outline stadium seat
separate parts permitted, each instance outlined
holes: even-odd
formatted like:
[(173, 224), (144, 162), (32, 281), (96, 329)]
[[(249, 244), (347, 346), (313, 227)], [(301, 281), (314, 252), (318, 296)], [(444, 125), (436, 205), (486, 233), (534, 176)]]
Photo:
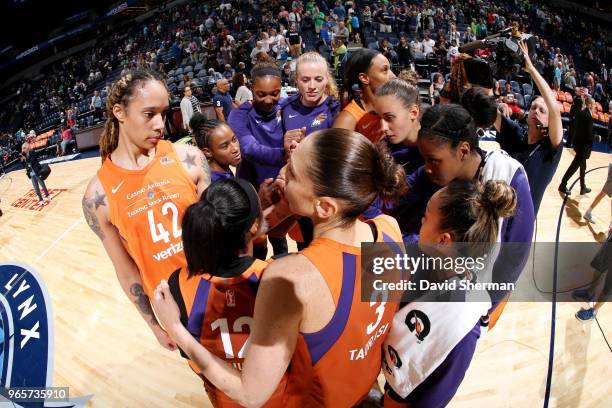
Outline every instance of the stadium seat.
[(500, 86), (500, 90), (503, 92), (505, 92), (506, 81), (502, 79), (501, 79), (498, 81)]
[(174, 83), (175, 81), (175, 77), (171, 76), (169, 77), (168, 78), (166, 82), (168, 84)]
[(196, 72), (198, 72), (203, 69), (203, 65), (202, 63), (198, 63), (194, 66), (193, 70)]
[(524, 97), (525, 109), (529, 109), (531, 105), (532, 97), (532, 95), (530, 94), (525, 94)]
[(205, 69), (201, 69), (197, 74), (198, 79), (199, 78), (202, 78), (207, 76), (207, 71)]
[(563, 102), (563, 113), (567, 113), (569, 114), (571, 108), (571, 104), (567, 102)]
[(187, 72), (187, 74), (191, 80), (192, 79), (194, 78), (194, 73), (192, 71), (188, 71), (190, 72)]
[(181, 81), (177, 86), (179, 91), (183, 92), (182, 91), (184, 87), (185, 86), (184, 81)]
[(528, 95), (532, 95), (533, 93), (533, 86), (532, 88), (531, 84), (525, 83), (523, 84), (522, 85), (523, 95), (527, 96)]
[(517, 94), (523, 93), (521, 92), (521, 88), (518, 83), (519, 82), (514, 81), (510, 81), (512, 89), (513, 92)]
[(175, 75), (175, 71), (174, 70), (170, 70), (167, 74), (168, 76), (172, 76)]
[(193, 70), (192, 66), (188, 65), (183, 68), (183, 73), (188, 73), (193, 71)]
[(526, 107), (524, 96), (520, 93), (516, 93), (515, 96), (517, 101), (517, 105), (523, 109), (527, 108)]
[(177, 68), (174, 73), (177, 76), (183, 74), (183, 68)]

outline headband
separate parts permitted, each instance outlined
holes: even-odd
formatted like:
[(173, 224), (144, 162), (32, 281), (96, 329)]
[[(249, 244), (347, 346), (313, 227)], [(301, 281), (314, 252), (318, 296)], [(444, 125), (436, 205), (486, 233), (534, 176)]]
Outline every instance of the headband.
[(254, 79), (254, 77), (265, 76), (275, 76), (280, 78), (281, 76), (280, 70), (278, 68), (269, 66), (266, 66), (262, 67), (255, 68), (251, 71), (251, 75)]

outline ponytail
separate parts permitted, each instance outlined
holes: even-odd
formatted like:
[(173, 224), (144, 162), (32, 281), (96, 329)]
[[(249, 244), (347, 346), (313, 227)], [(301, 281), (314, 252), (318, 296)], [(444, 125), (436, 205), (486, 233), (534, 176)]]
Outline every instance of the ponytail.
[(200, 275), (205, 272), (217, 277), (221, 268), (227, 268), (247, 247), (247, 233), (255, 221), (261, 214), (261, 208), (254, 188), (244, 180), (236, 179), (224, 179), (211, 184), (204, 192), (200, 200), (188, 208), (183, 218), (182, 225), (182, 231), (183, 245), (187, 262), (189, 277)]
[(484, 183), (456, 180), (450, 183), (441, 190), (439, 198), (440, 230), (451, 234), (454, 242), (476, 243), (496, 243), (499, 232), (499, 218), (505, 218), (510, 216), (514, 213), (517, 202), (516, 191), (505, 182), (490, 180)]
[(340, 199), (345, 202), (340, 218), (345, 225), (354, 221), (369, 207), (376, 197), (380, 197), (384, 202), (395, 201), (406, 189), (406, 179), (403, 167), (394, 162), (387, 148), (382, 144), (374, 144), (362, 135), (354, 131), (340, 128), (331, 128), (312, 133), (309, 137), (313, 139), (312, 157), (307, 168), (310, 177), (313, 181), (315, 194), (320, 197), (326, 196)]

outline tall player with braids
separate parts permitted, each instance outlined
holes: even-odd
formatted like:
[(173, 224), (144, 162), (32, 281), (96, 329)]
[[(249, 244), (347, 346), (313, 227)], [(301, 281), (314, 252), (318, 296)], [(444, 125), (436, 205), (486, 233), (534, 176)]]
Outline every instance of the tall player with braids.
[(84, 215), (88, 224), (100, 239), (114, 266), (120, 285), (130, 300), (134, 303), (160, 343), (171, 351), (177, 347), (155, 318), (149, 300), (154, 289), (162, 279), (167, 279), (173, 271), (186, 265), (181, 235), (181, 221), (184, 212), (210, 183), (210, 169), (204, 156), (196, 147), (185, 145), (173, 145), (163, 139), (165, 119), (169, 97), (163, 79), (156, 73), (138, 70), (125, 73), (113, 86), (106, 102), (107, 121), (100, 141), (102, 165), (96, 176), (89, 183), (82, 201)]

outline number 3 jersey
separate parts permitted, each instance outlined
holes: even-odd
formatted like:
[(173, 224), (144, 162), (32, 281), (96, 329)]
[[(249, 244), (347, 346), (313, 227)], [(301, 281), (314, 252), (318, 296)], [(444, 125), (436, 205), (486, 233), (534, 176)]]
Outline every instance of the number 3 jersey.
[[(318, 332), (310, 333), (300, 333), (290, 365), (286, 396), (286, 406), (297, 407), (353, 407), (365, 398), (380, 372), (381, 366), (381, 348), (383, 341), (388, 334), (397, 306), (397, 302), (362, 302), (361, 297), (361, 248), (341, 244), (332, 240), (317, 238), (301, 254), (307, 257), (317, 268), (326, 282), (336, 305), (335, 313), (327, 325)], [(377, 242), (384, 242), (392, 246), (401, 241), (401, 231), (387, 220), (385, 215), (369, 220)]]
[[(169, 280), (170, 290), (179, 307), (182, 323), (188, 330), (208, 351), (230, 363), (238, 370), (242, 370), (242, 364), (247, 352), (257, 291), (264, 270), (269, 263), (246, 256), (239, 258), (226, 268), (220, 271), (220, 275), (229, 277), (212, 276), (205, 274), (188, 278), (185, 269), (173, 273)], [(200, 369), (189, 359), (189, 365), (203, 380), (208, 395), (214, 407), (241, 407), (200, 374)], [(283, 407), (282, 398), (286, 381), (285, 375), (272, 396), (264, 406), (268, 407)]]
[(177, 268), (186, 266), (181, 233), (181, 224), (183, 215), (188, 206), (197, 201), (196, 186), (183, 166), (171, 143), (166, 141), (158, 141), (155, 156), (145, 168), (138, 170), (130, 170), (119, 167), (107, 157), (97, 174), (108, 198), (110, 221), (117, 229), (125, 248), (138, 267), (145, 292), (150, 297), (160, 281), (167, 278)]

